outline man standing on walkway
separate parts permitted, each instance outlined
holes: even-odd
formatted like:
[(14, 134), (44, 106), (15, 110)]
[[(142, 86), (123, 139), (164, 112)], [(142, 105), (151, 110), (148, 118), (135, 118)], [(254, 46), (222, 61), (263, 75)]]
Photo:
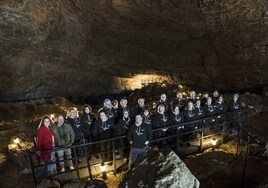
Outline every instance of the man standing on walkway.
[(143, 124), (142, 118), (143, 117), (139, 114), (135, 116), (135, 122), (130, 128), (128, 132), (127, 137), (128, 140), (131, 145), (130, 154), (129, 168), (131, 168), (131, 167), (134, 162), (138, 157), (140, 155), (144, 153), (148, 147), (149, 144), (152, 138), (152, 136), (151, 127), (147, 125)]
[[(71, 146), (74, 142), (75, 134), (70, 124), (66, 124), (64, 121), (64, 117), (61, 115), (60, 114), (57, 118), (57, 124), (53, 126), (52, 125), (52, 130), (54, 133), (56, 140), (57, 146), (60, 147), (66, 147)], [(71, 148), (67, 148), (62, 150), (57, 150), (57, 154), (58, 158), (61, 162), (60, 161), (61, 172), (65, 172), (65, 168), (64, 161), (62, 161), (64, 158), (64, 153), (67, 159), (69, 159), (67, 163), (68, 163), (69, 169), (72, 170), (74, 169), (73, 164), (71, 159), (72, 157), (71, 152)]]

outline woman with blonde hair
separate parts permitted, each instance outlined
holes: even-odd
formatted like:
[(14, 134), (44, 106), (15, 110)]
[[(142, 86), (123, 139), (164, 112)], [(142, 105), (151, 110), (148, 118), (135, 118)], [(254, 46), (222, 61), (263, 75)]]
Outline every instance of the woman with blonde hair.
[[(44, 116), (41, 120), (39, 125), (38, 128), (37, 138), (36, 151), (37, 155), (41, 156), (40, 157), (41, 163), (45, 163), (54, 161), (55, 159), (55, 152), (52, 152), (48, 150), (52, 150), (55, 145), (55, 139), (53, 134), (50, 128), (51, 124), (52, 124), (50, 119), (48, 116)], [(48, 164), (47, 167), (47, 171), (48, 175), (50, 175), (56, 173), (56, 164)]]

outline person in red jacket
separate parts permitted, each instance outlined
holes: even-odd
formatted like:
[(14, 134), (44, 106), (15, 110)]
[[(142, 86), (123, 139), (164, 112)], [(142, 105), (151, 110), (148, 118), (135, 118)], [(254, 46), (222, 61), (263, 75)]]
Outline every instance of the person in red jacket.
[[(41, 163), (45, 163), (54, 161), (55, 159), (55, 152), (44, 152), (52, 149), (55, 145), (55, 140), (52, 132), (50, 128), (51, 124), (52, 124), (50, 119), (48, 116), (44, 116), (41, 121), (38, 127), (37, 139), (36, 150), (37, 155), (41, 156), (40, 157)], [(56, 173), (56, 164), (54, 163), (52, 164), (48, 164), (47, 167), (47, 171), (48, 175), (50, 175)]]

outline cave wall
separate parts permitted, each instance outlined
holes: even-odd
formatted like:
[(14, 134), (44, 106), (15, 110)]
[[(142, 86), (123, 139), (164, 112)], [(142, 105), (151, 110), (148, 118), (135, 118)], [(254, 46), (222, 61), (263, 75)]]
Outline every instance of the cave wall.
[(1, 0), (0, 6), (0, 100), (8, 101), (57, 96), (84, 96), (95, 95), (113, 91), (113, 85), (114, 78), (126, 77), (130, 73), (153, 72), (163, 74), (169, 74), (176, 80), (189, 86), (207, 89), (212, 87), (222, 89), (232, 88), (237, 89), (267, 85), (268, 77), (266, 73), (268, 56), (268, 1), (264, 0), (145, 0), (59, 0), (55, 1), (43, 0)]

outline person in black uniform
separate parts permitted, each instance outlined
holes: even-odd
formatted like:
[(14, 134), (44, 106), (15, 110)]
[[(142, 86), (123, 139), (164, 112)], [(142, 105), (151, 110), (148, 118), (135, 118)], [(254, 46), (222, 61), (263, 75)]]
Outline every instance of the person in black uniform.
[(184, 110), (186, 101), (185, 100), (184, 98), (183, 100), (183, 93), (181, 91), (177, 91), (176, 96), (172, 101), (171, 106), (172, 109), (175, 109), (176, 106), (179, 106), (180, 113), (181, 112)]
[[(80, 121), (78, 112), (76, 108), (74, 107), (72, 107), (68, 109), (66, 117), (66, 124), (70, 124), (75, 134), (74, 142), (73, 142), (72, 146), (78, 146), (75, 149), (76, 154), (79, 156), (82, 154), (81, 151), (81, 149), (79, 145), (82, 144), (82, 127)], [(80, 158), (78, 161), (80, 162)]]
[(148, 108), (145, 108), (145, 109), (142, 115), (143, 119), (143, 123), (149, 126), (152, 126), (153, 121), (153, 117), (151, 116), (149, 111)]
[[(192, 121), (196, 120), (197, 116), (197, 114), (192, 101), (189, 101), (187, 104), (187, 108), (185, 108), (184, 112), (183, 110), (183, 114), (185, 122), (190, 122), (188, 123), (184, 125), (184, 130), (182, 131), (187, 132), (195, 130), (196, 126), (195, 123), (191, 123), (191, 121)], [(188, 134), (183, 135), (183, 140), (185, 141), (191, 139), (192, 139), (194, 134), (190, 133)]]
[[(197, 100), (195, 106), (196, 116), (197, 114), (196, 119), (196, 120), (201, 119), (205, 117), (205, 111), (203, 107), (201, 105), (201, 101), (199, 100)], [(202, 128), (203, 122), (204, 121), (200, 121), (196, 123), (196, 127), (198, 128)]]
[[(106, 115), (105, 111), (100, 111), (99, 113), (99, 117), (95, 122), (93, 129), (93, 135), (100, 140), (106, 139), (113, 138), (114, 134), (114, 121)], [(111, 141), (106, 141), (108, 142), (104, 142), (100, 143), (100, 148), (102, 152), (105, 151), (110, 150), (112, 149), (111, 145)], [(109, 152), (101, 155), (102, 159), (103, 162), (112, 160), (112, 157), (111, 152)], [(110, 162), (109, 164), (111, 164)]]
[(214, 104), (216, 106), (217, 110), (217, 114), (218, 114), (217, 118), (217, 122), (221, 123), (224, 122), (224, 114), (226, 111), (226, 107), (223, 99), (223, 95), (220, 95), (217, 100)]
[(193, 102), (191, 103), (195, 104), (197, 99), (196, 98), (196, 92), (193, 90), (191, 90), (189, 94), (190, 95), (188, 99), (187, 100), (187, 105), (188, 103), (189, 102)]
[(135, 162), (139, 155), (143, 154), (146, 150), (152, 138), (152, 134), (150, 126), (146, 125), (143, 124), (142, 116), (139, 114), (135, 116), (135, 122), (130, 128), (127, 135), (127, 138), (131, 146), (130, 152), (129, 167), (130, 169), (132, 165)]
[(87, 104), (85, 104), (82, 108), (83, 114), (80, 119), (81, 124), (82, 128), (82, 131), (86, 140), (89, 142), (91, 142), (93, 140), (92, 136), (92, 132), (93, 126), (95, 122), (96, 118), (95, 117), (91, 112), (92, 112), (92, 108)]
[(132, 120), (131, 109), (132, 108), (129, 108), (127, 104), (128, 104), (128, 103), (127, 99), (124, 98), (120, 100), (120, 104), (117, 110), (118, 114), (118, 120), (122, 118), (123, 116), (123, 111), (126, 110), (128, 111), (129, 115), (129, 116)]
[(156, 110), (157, 109), (159, 105), (163, 105), (165, 107), (165, 111), (168, 115), (169, 114), (171, 110), (170, 107), (169, 103), (168, 103), (166, 94), (161, 94), (160, 99), (157, 104), (156, 106)]
[(98, 110), (98, 113), (102, 111), (106, 112), (105, 113), (109, 118), (110, 119), (111, 119), (114, 123), (117, 116), (117, 110), (112, 104), (111, 100), (109, 99), (105, 99), (103, 103), (103, 107), (102, 108)]
[[(179, 126), (173, 127), (168, 129), (168, 135), (174, 135), (182, 132), (183, 128), (180, 124), (184, 123), (184, 118), (182, 113), (180, 113), (180, 109), (179, 105), (178, 105), (174, 107), (170, 116), (170, 124), (174, 125), (178, 125)], [(172, 144), (175, 144), (176, 142), (176, 137), (173, 137), (171, 140)]]
[[(132, 112), (133, 118), (137, 117), (135, 116), (139, 114), (143, 114), (143, 113), (146, 107), (145, 103), (145, 99), (143, 98), (139, 98), (138, 100), (138, 104), (133, 110), (133, 114)], [(135, 121), (134, 119), (133, 121)]]
[[(129, 116), (129, 111), (125, 108), (123, 111), (123, 117), (119, 119), (118, 123), (116, 124), (115, 133), (116, 136), (122, 136), (127, 135), (127, 133), (131, 125), (131, 118)], [(126, 138), (121, 138), (120, 141), (120, 147), (126, 147), (128, 146), (128, 142)], [(128, 149), (126, 148), (122, 150), (120, 150), (120, 151), (123, 156), (125, 156), (127, 155), (127, 151)]]
[(228, 112), (230, 112), (229, 115), (230, 118), (234, 120), (236, 120), (234, 119), (238, 120), (238, 116), (240, 111), (241, 111), (241, 102), (239, 98), (239, 96), (236, 92), (233, 96), (232, 100), (228, 103)]
[(201, 101), (201, 106), (203, 107), (207, 104), (207, 100), (209, 96), (209, 94), (210, 93), (207, 92), (203, 93)]
[(206, 116), (205, 123), (205, 127), (207, 127), (207, 128), (204, 134), (208, 134), (215, 129), (212, 128), (214, 127), (212, 126), (216, 123), (217, 117), (215, 115), (217, 114), (217, 110), (216, 105), (215, 107), (212, 103), (212, 99), (213, 98), (209, 97), (208, 96), (207, 103), (204, 107)]
[(213, 106), (218, 99), (219, 95), (219, 91), (218, 90), (214, 90), (212, 94), (212, 102)]
[[(154, 123), (154, 127), (157, 128), (165, 127), (169, 125), (170, 124), (169, 117), (169, 116), (166, 111), (166, 107), (164, 105), (160, 104), (157, 109), (157, 113), (155, 117)], [(162, 137), (166, 135), (166, 132), (168, 128), (165, 128), (155, 131), (155, 138), (157, 139)], [(161, 141), (157, 141), (158, 148), (159, 147), (161, 147), (166, 144), (166, 141), (164, 140), (159, 140)]]

